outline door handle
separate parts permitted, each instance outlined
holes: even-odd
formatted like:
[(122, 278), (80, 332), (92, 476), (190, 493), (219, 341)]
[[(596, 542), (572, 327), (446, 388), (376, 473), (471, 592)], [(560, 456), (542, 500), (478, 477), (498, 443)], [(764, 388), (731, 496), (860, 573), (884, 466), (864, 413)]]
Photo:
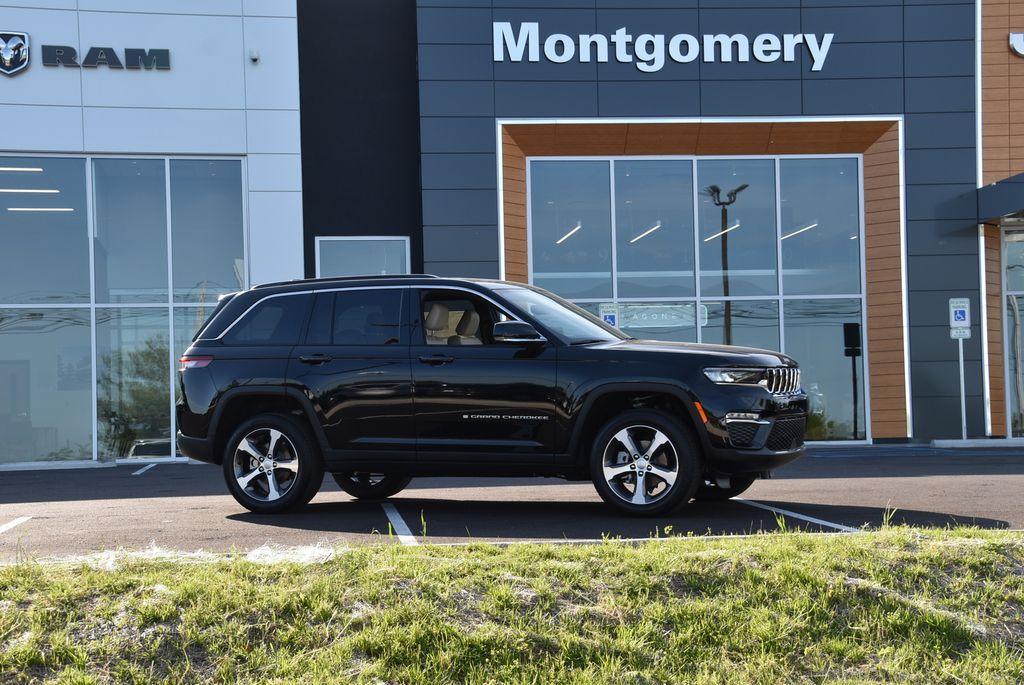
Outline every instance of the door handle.
[(317, 365), (332, 361), (333, 358), (329, 355), (323, 354), (314, 354), (312, 355), (300, 356), (299, 361), (304, 364)]
[(419, 362), (432, 365), (441, 365), (453, 362), (455, 360), (454, 357), (443, 355), (434, 355), (430, 356), (419, 356)]

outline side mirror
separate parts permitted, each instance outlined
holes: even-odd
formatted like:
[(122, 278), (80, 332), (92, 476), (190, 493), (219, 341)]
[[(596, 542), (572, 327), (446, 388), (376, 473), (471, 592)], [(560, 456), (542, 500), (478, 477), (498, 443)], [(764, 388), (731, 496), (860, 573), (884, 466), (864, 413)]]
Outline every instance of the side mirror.
[(523, 344), (536, 344), (546, 342), (546, 338), (539, 333), (532, 325), (526, 322), (518, 321), (502, 321), (494, 324), (493, 329), (493, 340), (498, 343)]

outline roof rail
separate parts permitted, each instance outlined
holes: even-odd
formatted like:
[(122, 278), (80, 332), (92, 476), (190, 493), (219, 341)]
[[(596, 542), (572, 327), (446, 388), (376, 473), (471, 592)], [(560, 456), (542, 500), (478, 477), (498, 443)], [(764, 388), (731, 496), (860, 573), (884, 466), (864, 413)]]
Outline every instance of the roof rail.
[(428, 278), (435, 279), (441, 277), (431, 274), (407, 274), (381, 275), (376, 275), (347, 276), (333, 277), (326, 277), (307, 279), (297, 279), (259, 284), (254, 286), (253, 289), (257, 289), (302, 283), (317, 283), (342, 281), (385, 280), (417, 279)]

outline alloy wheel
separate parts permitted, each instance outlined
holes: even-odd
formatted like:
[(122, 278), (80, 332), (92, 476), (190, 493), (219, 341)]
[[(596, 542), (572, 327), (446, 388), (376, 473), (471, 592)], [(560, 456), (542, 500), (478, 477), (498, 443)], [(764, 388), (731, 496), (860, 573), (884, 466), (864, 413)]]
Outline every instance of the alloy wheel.
[(674, 487), (679, 470), (679, 459), (675, 448), (668, 436), (659, 429), (644, 425), (633, 425), (619, 430), (609, 441), (603, 454), (603, 475), (611, 491), (622, 500), (637, 506), (650, 505), (663, 499)]
[(298, 476), (299, 466), (298, 454), (291, 440), (281, 431), (271, 428), (257, 428), (244, 436), (234, 450), (233, 469), (236, 481), (240, 489), (247, 495), (257, 500), (269, 502), (275, 501), (286, 495), (294, 485)]

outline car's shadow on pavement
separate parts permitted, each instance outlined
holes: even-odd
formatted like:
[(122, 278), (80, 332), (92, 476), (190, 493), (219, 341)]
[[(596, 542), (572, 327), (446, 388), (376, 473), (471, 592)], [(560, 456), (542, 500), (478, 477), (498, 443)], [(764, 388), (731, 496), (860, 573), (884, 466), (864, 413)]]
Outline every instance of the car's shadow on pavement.
[[(693, 503), (667, 516), (651, 518), (635, 518), (618, 514), (599, 501), (475, 501), (402, 497), (391, 500), (416, 539), (428, 542), (470, 542), (476, 540), (588, 540), (604, 538), (646, 538), (670, 535), (738, 534), (780, 530), (835, 531), (835, 528), (753, 507), (738, 501), (715, 503)], [(877, 528), (886, 524), (937, 527), (977, 526), (983, 528), (1009, 528), (1008, 522), (995, 519), (957, 516), (940, 512), (911, 510), (889, 510), (879, 507), (835, 506), (794, 502), (758, 501), (764, 504), (820, 520), (853, 528)], [(369, 533), (368, 525), (385, 535), (390, 532), (388, 520), (379, 503), (347, 501), (310, 504), (298, 512), (282, 515), (231, 514), (227, 519), (278, 528), (337, 533)], [(379, 511), (379, 525), (367, 520)]]

